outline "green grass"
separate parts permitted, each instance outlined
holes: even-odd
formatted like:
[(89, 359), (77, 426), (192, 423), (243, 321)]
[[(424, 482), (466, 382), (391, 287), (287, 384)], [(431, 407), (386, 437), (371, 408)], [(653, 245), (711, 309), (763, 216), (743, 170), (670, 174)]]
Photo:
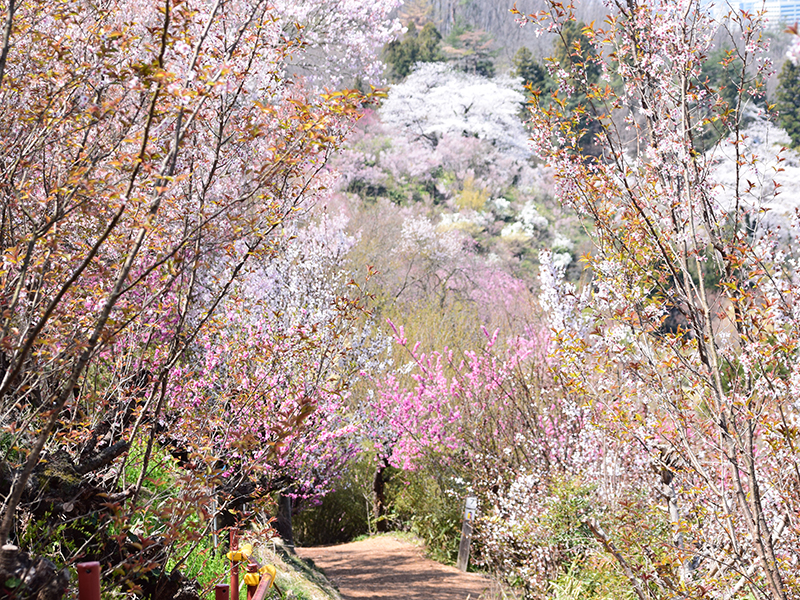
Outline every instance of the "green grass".
[[(217, 552), (208, 544), (204, 544), (191, 553), (179, 568), (182, 573), (189, 578), (196, 579), (205, 596), (210, 598), (213, 591), (213, 587), (216, 583), (227, 582), (229, 574), (230, 564), (223, 552)], [(176, 553), (167, 565), (167, 571), (171, 572), (182, 553)]]

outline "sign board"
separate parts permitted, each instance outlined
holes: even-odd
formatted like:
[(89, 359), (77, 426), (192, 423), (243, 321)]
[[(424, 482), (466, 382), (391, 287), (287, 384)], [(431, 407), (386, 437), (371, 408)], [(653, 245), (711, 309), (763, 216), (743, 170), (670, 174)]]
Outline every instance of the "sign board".
[(471, 496), (466, 498), (464, 519), (470, 521), (474, 520), (477, 510), (477, 497)]
[(465, 506), (464, 519), (462, 523), (462, 531), (458, 554), (457, 567), (460, 570), (465, 572), (467, 568), (469, 557), (469, 552), (472, 530), (472, 522), (475, 518), (477, 512), (478, 500), (476, 496), (470, 496), (466, 498)]

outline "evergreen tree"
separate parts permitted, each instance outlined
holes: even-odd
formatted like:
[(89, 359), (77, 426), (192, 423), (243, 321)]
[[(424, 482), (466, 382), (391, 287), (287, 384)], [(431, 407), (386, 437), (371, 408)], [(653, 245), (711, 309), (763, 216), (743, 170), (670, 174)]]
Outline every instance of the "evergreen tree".
[(512, 60), (513, 66), (512, 74), (522, 78), (525, 85), (530, 87), (532, 91), (537, 91), (540, 93), (546, 93), (552, 91), (552, 80), (549, 75), (546, 68), (534, 58), (532, 53), (528, 47), (521, 47), (517, 52)]
[(395, 40), (386, 45), (384, 52), (385, 61), (390, 67), (392, 79), (396, 81), (403, 79), (410, 73), (416, 63), (421, 62), (435, 62), (443, 60), (441, 49), (441, 35), (433, 24), (429, 22), (424, 25), (421, 31), (417, 30), (416, 26), (413, 21), (409, 23), (406, 33), (402, 40)]
[(457, 69), (464, 72), (490, 78), (495, 75), (494, 59), (497, 53), (492, 50), (493, 40), (487, 32), (481, 29), (474, 29), (470, 26), (456, 23), (446, 38), (446, 44), (443, 49), (447, 60)]
[(580, 122), (584, 133), (580, 138), (580, 144), (586, 156), (598, 156), (600, 151), (595, 137), (603, 130), (594, 115), (592, 106), (587, 97), (588, 88), (599, 81), (601, 70), (596, 61), (597, 56), (584, 31), (586, 27), (582, 21), (567, 21), (561, 31), (560, 37), (555, 40), (552, 57), (548, 59), (554, 62), (571, 75), (566, 79), (575, 89), (574, 93), (565, 98), (566, 108), (571, 112), (581, 113)]
[(779, 125), (787, 132), (791, 139), (794, 147), (800, 146), (800, 67), (790, 60), (786, 60), (778, 77), (779, 81), (776, 106), (779, 116)]
[(444, 60), (441, 48), (442, 36), (432, 22), (428, 22), (424, 26), (417, 39), (419, 50), (418, 62), (436, 62)]
[[(703, 124), (695, 138), (699, 148), (704, 151), (714, 146), (720, 138), (727, 136), (731, 130), (731, 124), (739, 118), (741, 109), (740, 102), (750, 99), (751, 95), (741, 95), (740, 89), (748, 87), (747, 83), (741, 81), (742, 73), (742, 60), (732, 50), (720, 48), (710, 53), (701, 67), (701, 74), (691, 85), (706, 89), (708, 94), (697, 102), (695, 108), (696, 119), (702, 120)], [(763, 99), (754, 100), (760, 104)]]
[[(596, 54), (587, 37), (583, 32), (586, 27), (582, 21), (567, 21), (561, 32), (561, 38), (556, 40), (552, 58), (568, 72), (572, 71), (572, 66), (580, 66), (579, 71), (589, 84), (597, 82), (600, 74), (600, 68), (596, 61)], [(575, 82), (579, 85), (584, 82)]]
[(710, 54), (702, 66), (700, 81), (701, 85), (707, 85), (718, 94), (728, 105), (732, 110), (737, 108), (739, 92), (739, 79), (742, 67), (742, 60), (737, 56), (732, 55), (730, 50), (721, 47)]

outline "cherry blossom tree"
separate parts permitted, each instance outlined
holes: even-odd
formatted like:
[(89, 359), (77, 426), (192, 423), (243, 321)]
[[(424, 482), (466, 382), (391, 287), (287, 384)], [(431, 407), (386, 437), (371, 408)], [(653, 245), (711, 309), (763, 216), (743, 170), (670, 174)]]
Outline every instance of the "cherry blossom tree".
[(349, 389), (361, 373), (380, 370), (387, 343), (375, 328), (365, 308), (364, 292), (341, 266), (356, 239), (345, 232), (346, 218), (323, 215), (317, 223), (285, 227), (281, 251), (276, 258), (266, 263), (253, 262), (244, 272), (210, 326), (206, 328), (189, 352), (191, 359), (176, 370), (167, 411), (177, 420), (171, 432), (172, 441), (213, 468), (223, 468), (222, 491), (250, 488), (254, 491), (233, 501), (257, 501), (274, 491), (291, 500), (316, 500), (331, 490), (344, 463), (359, 451), (357, 441), (362, 423), (350, 408)]
[(403, 82), (395, 85), (381, 107), (381, 115), (384, 121), (406, 129), (411, 135), (426, 139), (433, 147), (446, 134), (473, 136), (485, 140), (515, 156), (528, 157), (530, 152), (518, 114), (524, 101), (521, 80), (508, 77), (487, 78), (458, 71), (443, 63), (421, 63)]
[(342, 174), (340, 189), (359, 196), (366, 204), (358, 210), (366, 212), (376, 199), (385, 199), (401, 205), (429, 206), (426, 216), (444, 237), (458, 232), (473, 243), (479, 254), (495, 255), (504, 270), (534, 280), (537, 250), (545, 246), (559, 250), (559, 255), (567, 264), (580, 253), (580, 244), (572, 251), (581, 235), (577, 221), (569, 211), (562, 210), (551, 201), (552, 180), (547, 168), (533, 162), (519, 108), (522, 97), (518, 81), (507, 79), (490, 79), (453, 71), (447, 65), (422, 66), (403, 83), (391, 87), (381, 109), (366, 113), (345, 148), (332, 162)]
[[(403, 367), (377, 382), (378, 393), (374, 406), (384, 424), (384, 443), (380, 448), (387, 463), (407, 471), (431, 469), (450, 473), (451, 480), (460, 482), (456, 498), (466, 493), (479, 497), (481, 509), (474, 524), (475, 559), (501, 579), (534, 598), (547, 591), (549, 581), (556, 578), (565, 563), (585, 555), (588, 546), (580, 541), (582, 526), (579, 519), (586, 516), (588, 489), (609, 487), (604, 433), (592, 424), (589, 411), (554, 379), (548, 331), (531, 326), (523, 334), (501, 341), (498, 332), (484, 332), (484, 346), (459, 352), (447, 348), (429, 353), (421, 351), (420, 344), (410, 345), (401, 326), (394, 329)], [(562, 511), (575, 521), (564, 525), (558, 523)], [(636, 473), (647, 475), (647, 468), (638, 468)], [(626, 481), (637, 481), (632, 471)]]
[(397, 19), (390, 19), (390, 15), (402, 4), (402, 0), (279, 0), (276, 4), (277, 11), (284, 19), (284, 33), (296, 39), (306, 47), (302, 54), (294, 54), (289, 64), (309, 76), (317, 84), (336, 88), (343, 83), (350, 84), (357, 79), (377, 86), (383, 81), (384, 65), (379, 56), (383, 47), (402, 33), (403, 27)]
[[(800, 475), (796, 445), (797, 269), (785, 243), (787, 229), (794, 229), (794, 215), (781, 225), (770, 217), (770, 208), (781, 202), (772, 181), (775, 170), (754, 155), (741, 124), (745, 105), (763, 93), (763, 81), (770, 70), (757, 16), (738, 11), (724, 22), (735, 45), (731, 59), (740, 60), (735, 106), (713, 87), (693, 85), (711, 48), (713, 34), (719, 25), (699, 2), (610, 2), (611, 15), (602, 29), (588, 27), (582, 32), (593, 48), (586, 54), (577, 43), (571, 47), (572, 65), (556, 73), (560, 87), (554, 104), (531, 108), (533, 141), (538, 154), (556, 169), (557, 197), (574, 207), (592, 228), (593, 250), (584, 257), (592, 282), (581, 287), (563, 281), (563, 271), (543, 256), (542, 303), (550, 312), (562, 378), (599, 414), (597, 422), (626, 448), (636, 448), (653, 462), (650, 506), (662, 505), (669, 528), (660, 540), (629, 520), (586, 520), (593, 537), (614, 559), (636, 597), (792, 598), (798, 596), (796, 515)], [(573, 18), (572, 7), (549, 1), (541, 13), (519, 17), (559, 36)], [(580, 148), (587, 113), (601, 126), (594, 140), (603, 150), (595, 159)], [(711, 118), (726, 131), (726, 138), (705, 154), (700, 144), (704, 123)], [(716, 178), (715, 159), (730, 151), (735, 177)], [(588, 98), (576, 111), (564, 111), (564, 99), (578, 90)], [(602, 75), (597, 82), (588, 75), (599, 67)], [(618, 90), (610, 84), (615, 76), (622, 84)]]
[[(172, 395), (176, 388), (192, 389), (196, 369), (185, 367), (193, 349), (214, 329), (227, 344), (240, 343), (246, 322), (226, 331), (219, 322), (219, 310), (233, 311), (226, 302), (251, 263), (267, 264), (280, 250), (278, 232), (300, 207), (322, 195), (328, 182), (321, 176), (329, 156), (355, 119), (362, 97), (357, 93), (313, 94), (283, 72), (286, 64), (308, 47), (283, 35), (288, 25), (268, 2), (132, 1), (92, 4), (63, 0), (45, 4), (13, 0), (3, 7), (4, 36), (0, 59), (0, 129), (4, 150), (0, 179), (3, 333), (0, 349), (4, 496), (0, 521), (1, 542), (31, 539), (36, 525), (65, 510), (73, 524), (97, 512), (102, 520), (88, 532), (74, 527), (62, 535), (80, 538), (66, 562), (86, 554), (120, 566), (110, 577), (163, 594), (174, 581), (160, 573), (178, 538), (194, 540), (203, 533), (178, 529), (190, 514), (208, 527), (206, 498), (217, 474), (204, 469), (212, 444), (190, 449), (187, 464), (199, 466), (179, 477), (173, 496), (160, 505), (145, 490), (159, 441), (173, 421)], [(317, 403), (299, 390), (300, 416), (290, 410), (271, 433), (273, 443), (291, 439)], [(156, 544), (127, 514), (157, 514), (164, 524)], [(290, 337), (306, 333), (300, 323), (275, 340), (276, 354), (303, 356)], [(248, 374), (234, 363), (230, 375), (241, 381)], [(71, 500), (46, 491), (59, 489), (75, 497)], [(55, 598), (64, 580), (53, 576)], [(267, 323), (259, 336), (275, 332)], [(129, 450), (139, 458), (120, 459)]]

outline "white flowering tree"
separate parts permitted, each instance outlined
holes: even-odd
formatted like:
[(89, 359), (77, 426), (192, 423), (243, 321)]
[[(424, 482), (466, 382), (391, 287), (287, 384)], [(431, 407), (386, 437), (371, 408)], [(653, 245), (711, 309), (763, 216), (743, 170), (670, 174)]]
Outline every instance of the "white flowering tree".
[(560, 259), (566, 264), (573, 262), (567, 238), (578, 239), (574, 218), (549, 201), (552, 186), (548, 169), (534, 163), (520, 109), (523, 98), (520, 80), (512, 78), (487, 78), (457, 71), (444, 64), (421, 64), (404, 82), (391, 87), (380, 109), (366, 116), (335, 163), (342, 176), (342, 187), (366, 199), (388, 198), (397, 203), (433, 202), (441, 216), (436, 224), (442, 233), (457, 229), (466, 234), (487, 254), (491, 254), (506, 265), (514, 265), (530, 273), (539, 248), (552, 245), (557, 227), (565, 240), (557, 245)]
[(302, 46), (303, 51), (293, 54), (289, 62), (292, 67), (309, 76), (315, 84), (336, 88), (343, 84), (350, 85), (359, 78), (369, 84), (378, 85), (383, 81), (384, 64), (379, 57), (382, 48), (403, 31), (400, 21), (389, 17), (402, 4), (402, 0), (278, 0), (274, 5), (284, 20), (284, 32)]
[[(533, 138), (537, 153), (556, 167), (558, 197), (576, 209), (593, 229), (593, 251), (585, 257), (592, 274), (592, 284), (581, 288), (561, 282), (560, 269), (544, 256), (542, 303), (552, 311), (563, 378), (595, 412), (596, 421), (619, 442), (619, 452), (637, 449), (638, 463), (649, 459), (653, 474), (647, 494), (625, 491), (627, 471), (618, 471), (618, 489), (627, 499), (597, 495), (608, 512), (585, 524), (627, 580), (637, 598), (798, 598), (798, 517), (800, 493), (800, 457), (797, 446), (800, 327), (800, 282), (798, 267), (771, 215), (782, 204), (773, 183), (777, 169), (753, 154), (765, 146), (751, 145), (741, 125), (744, 103), (762, 93), (762, 83), (770, 71), (757, 19), (741, 11), (723, 23), (740, 42), (732, 57), (751, 67), (740, 70), (735, 105), (729, 106), (718, 89), (695, 85), (719, 25), (696, 0), (611, 2), (612, 14), (604, 31), (588, 27), (582, 33), (593, 46), (590, 54), (573, 45), (571, 69), (558, 72), (560, 99), (580, 90), (587, 98), (572, 114), (561, 110), (561, 103), (532, 107)], [(571, 8), (549, 0), (544, 12), (523, 18), (559, 35), (572, 17)], [(584, 114), (590, 114), (600, 126), (595, 142), (602, 148), (601, 159), (585, 155), (580, 146)], [(717, 151), (702, 154), (701, 135), (709, 117), (728, 133)], [(715, 169), (715, 160), (724, 150), (735, 157), (727, 174)], [(605, 78), (588, 77), (600, 65)], [(614, 77), (623, 84), (618, 92), (609, 84)], [(616, 126), (623, 118), (627, 132)]]
[[(324, 166), (357, 116), (363, 97), (358, 93), (318, 94), (300, 78), (286, 76), (285, 64), (313, 48), (285, 34), (295, 26), (272, 3), (259, 0), (126, 0), (98, 2), (12, 0), (1, 7), (4, 35), (0, 47), (0, 136), (4, 155), (0, 188), (0, 294), (4, 311), (0, 348), (0, 437), (4, 450), (0, 466), (0, 541), (4, 546), (0, 581), (11, 585), (17, 598), (60, 598), (68, 580), (43, 555), (68, 565), (87, 558), (107, 564), (105, 589), (139, 590), (146, 596), (172, 598), (183, 583), (177, 570), (211, 528), (209, 494), (219, 481), (213, 444), (200, 444), (181, 456), (180, 470), (159, 441), (188, 437), (173, 427), (200, 407), (209, 409), (209, 421), (226, 411), (217, 390), (247, 390), (247, 377), (258, 371), (266, 377), (276, 375), (265, 352), (256, 353), (246, 328), (227, 323), (219, 314), (250, 264), (276, 258), (276, 233), (325, 192)], [(321, 380), (329, 363), (313, 360), (314, 336), (293, 323), (283, 337), (257, 332), (304, 374), (319, 362)], [(269, 455), (303, 429), (321, 396), (292, 387), (303, 408), (272, 421)], [(203, 340), (208, 354), (231, 360), (231, 369), (220, 368), (208, 381), (192, 349)], [(236, 442), (254, 445), (260, 425), (244, 420)], [(385, 13), (364, 2), (355, 12), (378, 18)], [(257, 404), (270, 398), (234, 393), (229, 406), (242, 397)], [(331, 11), (351, 9), (349, 3), (328, 3)], [(358, 49), (365, 61), (374, 43)], [(170, 482), (152, 480), (156, 469)], [(265, 461), (242, 462), (245, 469)], [(262, 359), (243, 365), (246, 356)]]
[(519, 157), (527, 157), (531, 155), (519, 114), (525, 100), (520, 79), (508, 77), (487, 78), (458, 71), (444, 63), (420, 63), (404, 82), (394, 86), (381, 108), (381, 115), (384, 121), (406, 129), (410, 135), (426, 139), (434, 147), (444, 135), (471, 136), (490, 142), (493, 146)]
[(362, 373), (382, 370), (379, 362), (387, 350), (388, 338), (377, 331), (365, 308), (364, 293), (344, 264), (356, 240), (346, 233), (347, 219), (321, 214), (303, 227), (292, 223), (285, 228), (275, 257), (269, 261), (256, 261), (246, 268), (209, 328), (190, 349), (190, 358), (177, 371), (170, 392), (169, 415), (177, 422), (170, 433), (172, 442), (191, 456), (204, 456), (204, 449), (213, 448), (210, 465), (223, 470), (218, 487), (227, 508), (238, 508), (243, 502), (256, 502), (275, 492), (279, 495), (277, 529), (292, 544), (291, 514), (305, 500), (317, 500), (333, 488), (344, 464), (360, 451), (357, 441), (365, 422), (348, 405), (350, 388)]

